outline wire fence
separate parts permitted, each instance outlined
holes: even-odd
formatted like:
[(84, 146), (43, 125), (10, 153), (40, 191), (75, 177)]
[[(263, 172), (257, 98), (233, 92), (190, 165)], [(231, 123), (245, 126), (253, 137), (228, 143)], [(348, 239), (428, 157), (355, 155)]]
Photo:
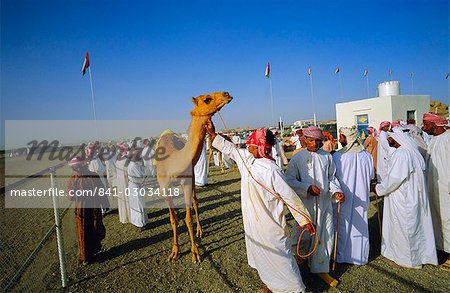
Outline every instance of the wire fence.
[[(2, 188), (0, 198), (0, 225), (1, 229), (0, 250), (0, 266), (1, 270), (0, 281), (2, 292), (28, 292), (56, 290), (62, 286), (62, 282), (56, 232), (57, 228), (54, 209), (48, 208), (5, 208), (5, 198), (12, 187), (27, 190), (35, 188), (47, 189), (52, 185), (50, 175), (51, 169), (46, 169), (10, 184), (6, 188)], [(77, 253), (77, 244), (75, 236), (75, 225), (73, 217), (73, 212), (69, 207), (70, 202), (69, 201), (57, 209), (60, 221), (61, 235), (64, 240), (60, 245), (65, 257), (75, 257)], [(61, 176), (54, 180), (54, 187), (66, 190), (68, 176)], [(64, 168), (62, 164), (57, 168)], [(71, 274), (70, 268), (67, 273)]]

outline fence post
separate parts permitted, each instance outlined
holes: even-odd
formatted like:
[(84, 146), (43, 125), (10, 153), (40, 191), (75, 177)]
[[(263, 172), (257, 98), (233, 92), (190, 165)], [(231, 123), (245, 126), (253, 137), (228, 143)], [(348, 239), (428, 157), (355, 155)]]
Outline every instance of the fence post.
[(59, 215), (58, 204), (58, 199), (56, 195), (57, 193), (56, 191), (54, 175), (55, 175), (55, 169), (50, 167), (50, 172), (51, 186), (54, 192), (52, 199), (53, 199), (53, 203), (55, 220), (56, 232), (58, 249), (60, 265), (61, 281), (63, 289), (67, 286), (66, 269), (65, 265), (64, 250), (64, 245), (62, 232), (61, 219)]

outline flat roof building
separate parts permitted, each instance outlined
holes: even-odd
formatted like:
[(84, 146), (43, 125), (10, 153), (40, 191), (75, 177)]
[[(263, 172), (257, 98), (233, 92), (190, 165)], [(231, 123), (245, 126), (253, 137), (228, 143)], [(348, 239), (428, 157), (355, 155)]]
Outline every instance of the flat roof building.
[(378, 129), (381, 122), (384, 121), (406, 120), (411, 118), (416, 120), (420, 125), (423, 114), (429, 111), (430, 105), (430, 95), (400, 95), (400, 83), (397, 81), (386, 81), (378, 85), (378, 96), (371, 98), (358, 100), (336, 104), (336, 110), (337, 130), (341, 127), (349, 127), (357, 124), (361, 137), (364, 130), (364, 137), (368, 134), (366, 128), (372, 126)]

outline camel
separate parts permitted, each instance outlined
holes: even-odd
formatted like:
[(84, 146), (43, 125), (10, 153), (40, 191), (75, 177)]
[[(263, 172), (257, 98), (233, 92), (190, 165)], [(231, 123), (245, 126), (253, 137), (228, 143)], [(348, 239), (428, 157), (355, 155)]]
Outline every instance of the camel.
[[(191, 209), (191, 205), (193, 205), (196, 218), (196, 236), (201, 237), (203, 233), (200, 224), (198, 210), (198, 202), (195, 193), (195, 188), (194, 167), (200, 156), (204, 142), (206, 133), (205, 125), (210, 121), (212, 116), (225, 105), (229, 103), (232, 99), (228, 92), (214, 92), (216, 93), (202, 95), (191, 99), (194, 105), (194, 109), (191, 113), (191, 122), (187, 131), (188, 139), (186, 143), (172, 133), (164, 132), (161, 136), (158, 143), (158, 148), (164, 148), (167, 159), (156, 161), (157, 175), (157, 179), (161, 190), (180, 185), (184, 193), (186, 212), (185, 222), (188, 229), (191, 244), (192, 262), (197, 263), (202, 260), (195, 241), (193, 227)], [(175, 262), (179, 257), (178, 230), (178, 222), (172, 200), (169, 196), (166, 200), (169, 210), (171, 224), (173, 232), (173, 243), (171, 252), (168, 259)]]

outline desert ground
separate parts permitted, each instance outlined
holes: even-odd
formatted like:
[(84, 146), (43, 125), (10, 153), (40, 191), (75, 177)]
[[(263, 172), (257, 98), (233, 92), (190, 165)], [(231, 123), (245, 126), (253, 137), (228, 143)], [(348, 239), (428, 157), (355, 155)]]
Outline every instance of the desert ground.
[[(172, 241), (172, 232), (167, 209), (149, 209), (149, 229), (142, 232), (130, 224), (120, 224), (116, 210), (103, 219), (108, 233), (103, 242), (103, 251), (98, 257), (95, 263), (85, 266), (79, 265), (76, 245), (73, 210), (69, 209), (63, 219), (63, 229), (66, 265), (69, 281), (67, 289), (62, 290), (59, 275), (59, 265), (55, 234), (51, 234), (22, 276), (12, 288), (12, 291), (67, 291), (71, 292), (100, 291), (173, 292), (254, 292), (263, 287), (256, 271), (247, 265), (240, 201), (240, 172), (228, 170), (224, 175), (216, 166), (211, 168), (208, 186), (197, 188), (200, 205), (200, 216), (204, 234), (197, 242), (203, 256), (203, 262), (194, 265), (191, 261), (189, 238), (184, 221), (180, 221), (180, 239), (181, 258), (176, 262), (169, 262), (167, 258), (170, 252)], [(371, 241), (369, 264), (364, 266), (338, 264), (333, 276), (339, 279), (340, 283), (336, 288), (330, 288), (321, 280), (309, 272), (307, 265), (301, 265), (301, 273), (308, 292), (447, 292), (450, 285), (450, 274), (430, 265), (426, 265), (420, 270), (404, 268), (380, 256), (380, 243), (374, 195), (372, 196), (369, 217), (369, 225)], [(53, 209), (5, 209), (3, 195), (1, 201), (2, 251), (0, 257), (0, 261), (3, 272), (1, 282), (3, 288), (54, 222)], [(33, 181), (32, 186), (48, 186), (48, 177)], [(62, 176), (56, 182), (63, 189), (68, 177)], [(178, 219), (184, 219), (185, 210), (178, 210)], [(294, 220), (288, 215), (288, 226), (294, 225)], [(67, 174), (68, 167), (60, 173)]]

